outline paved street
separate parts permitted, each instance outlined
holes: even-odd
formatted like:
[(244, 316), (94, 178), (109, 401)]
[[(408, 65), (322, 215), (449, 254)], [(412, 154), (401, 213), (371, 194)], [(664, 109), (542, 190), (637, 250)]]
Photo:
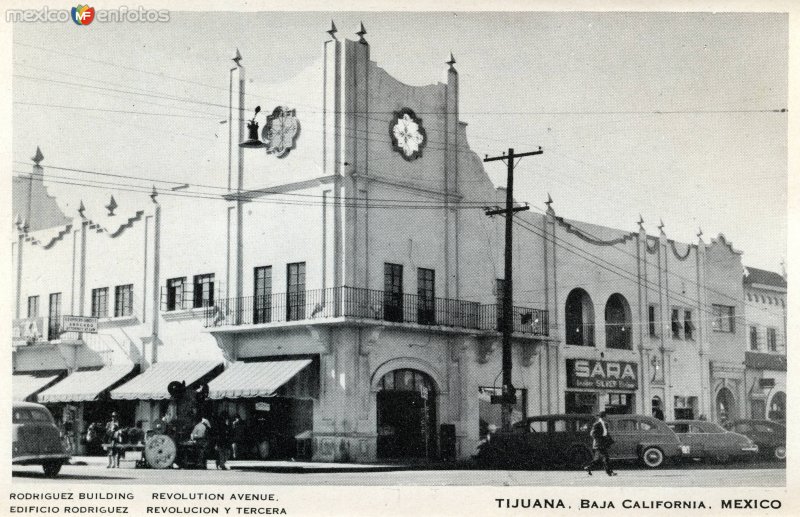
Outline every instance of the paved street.
[(701, 465), (653, 470), (636, 468), (620, 469), (617, 477), (609, 478), (600, 471), (591, 477), (580, 471), (503, 471), (477, 470), (428, 470), (393, 467), (376, 468), (372, 466), (331, 466), (306, 463), (293, 465), (289, 462), (262, 462), (257, 465), (243, 463), (226, 472), (214, 470), (212, 463), (209, 470), (108, 469), (95, 463), (88, 465), (65, 466), (57, 479), (44, 478), (39, 467), (13, 467), (14, 481), (44, 483), (79, 483), (84, 482), (121, 484), (220, 485), (305, 485), (446, 486), (469, 485), (500, 486), (679, 486), (709, 486), (784, 486), (786, 482), (785, 469), (776, 464), (766, 463), (736, 464), (727, 466)]

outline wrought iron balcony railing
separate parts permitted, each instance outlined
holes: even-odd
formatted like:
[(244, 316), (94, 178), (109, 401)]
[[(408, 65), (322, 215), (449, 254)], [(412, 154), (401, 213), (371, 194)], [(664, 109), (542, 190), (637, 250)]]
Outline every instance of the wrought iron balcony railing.
[[(502, 329), (502, 315), (501, 306), (496, 304), (482, 305), (477, 302), (423, 296), (349, 287), (323, 289), (215, 300), (214, 305), (206, 309), (205, 327), (214, 327), (249, 325), (344, 317), (424, 325), (434, 325), (465, 329), (498, 331)], [(517, 333), (546, 336), (548, 332), (548, 314), (546, 310), (520, 307), (513, 307), (513, 331)]]

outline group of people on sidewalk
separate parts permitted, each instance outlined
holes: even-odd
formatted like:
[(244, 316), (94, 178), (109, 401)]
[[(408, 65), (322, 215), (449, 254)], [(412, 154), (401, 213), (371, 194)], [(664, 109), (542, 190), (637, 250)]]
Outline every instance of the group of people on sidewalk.
[(220, 470), (228, 470), (227, 461), (232, 457), (237, 460), (241, 452), (241, 448), (245, 441), (244, 422), (238, 415), (232, 419), (228, 415), (219, 417), (213, 426), (204, 416), (193, 429), (190, 437), (197, 445), (198, 463), (204, 461), (209, 446), (213, 446), (215, 451), (215, 467)]

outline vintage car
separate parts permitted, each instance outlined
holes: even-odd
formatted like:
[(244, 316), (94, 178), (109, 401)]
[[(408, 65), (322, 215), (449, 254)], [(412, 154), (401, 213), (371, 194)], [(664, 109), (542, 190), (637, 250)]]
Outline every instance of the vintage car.
[[(530, 417), (513, 425), (510, 432), (499, 431), (491, 434), (480, 444), (475, 458), (478, 463), (502, 468), (525, 467), (531, 466), (580, 468), (592, 459), (590, 430), (595, 418), (589, 414), (562, 414)], [(614, 443), (608, 452), (612, 460), (639, 461), (651, 468), (661, 467), (668, 459), (682, 458), (688, 447), (682, 446), (676, 434), (658, 419), (641, 415), (609, 415), (606, 419)]]
[(735, 432), (731, 432), (712, 422), (697, 420), (679, 420), (666, 423), (675, 432), (683, 444), (691, 447), (687, 456), (693, 459), (712, 459), (723, 463), (728, 461), (732, 458), (748, 459), (758, 453), (759, 448), (751, 439), (744, 435)]
[(65, 449), (58, 429), (55, 424), (52, 416), (45, 406), (33, 403), (14, 401), (12, 411), (12, 465), (42, 465), (45, 475), (49, 477), (55, 477), (59, 472), (63, 464), (69, 460), (69, 456)]
[(726, 422), (723, 427), (727, 429), (746, 436), (752, 440), (759, 448), (762, 455), (767, 456), (780, 461), (785, 461), (786, 457), (786, 427), (779, 423), (767, 420), (745, 419), (737, 419)]

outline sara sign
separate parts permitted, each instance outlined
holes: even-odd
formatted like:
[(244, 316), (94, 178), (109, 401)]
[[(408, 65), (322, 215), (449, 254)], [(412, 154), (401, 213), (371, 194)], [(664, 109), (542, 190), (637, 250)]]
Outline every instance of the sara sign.
[(61, 328), (62, 332), (74, 332), (97, 333), (98, 327), (98, 318), (85, 316), (72, 316), (66, 315), (62, 317), (62, 324)]
[(638, 375), (637, 364), (627, 362), (578, 359), (566, 359), (567, 371), (567, 386), (574, 388), (624, 389), (631, 390), (638, 389)]

